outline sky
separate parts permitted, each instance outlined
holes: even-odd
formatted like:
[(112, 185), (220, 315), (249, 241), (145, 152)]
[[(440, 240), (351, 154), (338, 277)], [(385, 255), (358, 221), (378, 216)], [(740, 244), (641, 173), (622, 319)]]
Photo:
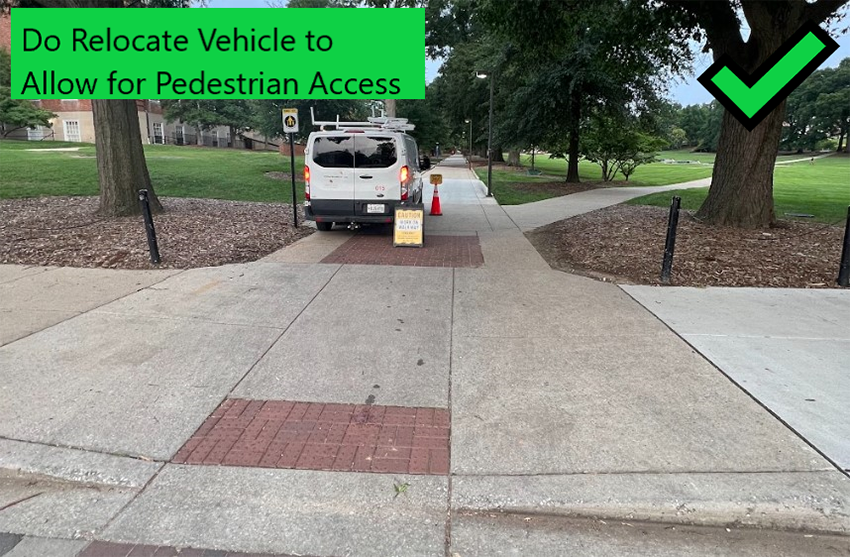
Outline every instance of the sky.
[[(712, 54), (701, 52), (700, 46), (695, 46), (694, 66), (691, 74), (678, 78), (675, 83), (670, 89), (669, 95), (672, 100), (684, 106), (692, 104), (706, 103), (711, 101), (713, 96), (695, 79), (713, 63)], [(835, 67), (844, 58), (850, 57), (850, 33), (843, 34), (831, 33), (831, 36), (839, 43), (839, 48), (820, 68)], [(209, 6), (213, 8), (230, 8), (234, 7), (251, 8), (268, 8), (266, 0), (209, 0)], [(437, 75), (442, 61), (426, 59), (426, 82), (431, 82)], [(748, 30), (744, 30), (745, 38)]]

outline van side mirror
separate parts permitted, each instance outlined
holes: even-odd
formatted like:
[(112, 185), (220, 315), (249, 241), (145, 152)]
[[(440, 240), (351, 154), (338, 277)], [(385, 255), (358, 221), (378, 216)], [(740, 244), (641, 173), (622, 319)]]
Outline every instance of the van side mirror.
[(425, 171), (431, 168), (431, 165), (430, 158), (426, 157), (424, 157), (420, 159), (419, 167), (420, 166), (420, 171)]

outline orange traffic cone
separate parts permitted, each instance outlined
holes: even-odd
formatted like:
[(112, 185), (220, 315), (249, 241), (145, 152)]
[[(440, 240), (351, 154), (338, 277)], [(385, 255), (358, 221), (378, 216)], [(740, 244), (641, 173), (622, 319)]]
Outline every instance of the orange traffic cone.
[(439, 196), (438, 185), (435, 184), (431, 207), (430, 214), (432, 216), (442, 216), (440, 200)]

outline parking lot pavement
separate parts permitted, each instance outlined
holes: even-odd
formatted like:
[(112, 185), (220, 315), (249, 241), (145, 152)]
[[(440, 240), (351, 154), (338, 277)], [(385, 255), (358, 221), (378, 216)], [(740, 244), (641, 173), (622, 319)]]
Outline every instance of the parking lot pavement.
[(625, 290), (717, 366), (737, 384), (821, 451), (841, 468), (850, 470), (850, 422), (847, 418), (850, 377), (847, 372), (847, 364), (850, 360), (850, 328), (847, 320), (850, 313), (850, 292), (837, 290), (731, 288), (660, 288), (644, 286), (622, 286)]

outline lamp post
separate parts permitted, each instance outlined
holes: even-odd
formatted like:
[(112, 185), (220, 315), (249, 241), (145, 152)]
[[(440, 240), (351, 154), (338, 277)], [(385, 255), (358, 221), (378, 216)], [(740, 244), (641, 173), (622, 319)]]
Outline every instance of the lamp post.
[(493, 112), (494, 82), (494, 71), (486, 72), (476, 71), (476, 77), (481, 79), (490, 78), (489, 112), (488, 127), (488, 145), (487, 149), (488, 161), (487, 190), (487, 197), (492, 197), (492, 191), (491, 187), (492, 183), (492, 165), (493, 155), (492, 150)]
[(472, 133), (472, 119), (465, 119), (465, 123), (469, 123), (469, 142), (468, 163), (471, 170), (472, 167), (472, 162), (471, 162), (473, 142)]

